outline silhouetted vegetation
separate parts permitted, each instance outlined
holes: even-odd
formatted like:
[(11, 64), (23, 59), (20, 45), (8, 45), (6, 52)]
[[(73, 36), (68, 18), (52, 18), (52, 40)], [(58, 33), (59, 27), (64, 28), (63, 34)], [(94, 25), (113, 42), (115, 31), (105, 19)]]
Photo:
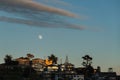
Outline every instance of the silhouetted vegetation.
[[(32, 67), (36, 65), (36, 62), (35, 64), (33, 63), (32, 65), (32, 59), (29, 59), (34, 57), (35, 56), (31, 54), (27, 54), (27, 57), (22, 57), (18, 58), (19, 59), (24, 62), (21, 65), (17, 59), (14, 60), (11, 55), (6, 55), (4, 59), (5, 63), (1, 64), (0, 65), (0, 80), (50, 80), (48, 79), (55, 80), (57, 78), (59, 78), (56, 80), (73, 80), (70, 76), (69, 78), (70, 74), (72, 76), (76, 76), (83, 75), (83, 78), (86, 80), (96, 80), (99, 78), (95, 76), (95, 69), (96, 71), (96, 73), (101, 73), (101, 70), (99, 66), (97, 69), (97, 70), (92, 67), (94, 66), (90, 65), (92, 64), (92, 57), (91, 57), (88, 55), (86, 55), (82, 57), (83, 61), (82, 65), (85, 67), (75, 68), (74, 65), (68, 62), (68, 58), (67, 56), (64, 64), (57, 64), (58, 57), (57, 57), (53, 54), (52, 53), (49, 57), (48, 55), (48, 60), (52, 61), (52, 65), (44, 66), (43, 71), (40, 71), (41, 68), (38, 69), (40, 70), (36, 70), (36, 68)], [(107, 80), (109, 79), (109, 75), (108, 73), (106, 74), (106, 73), (104, 74), (108, 76), (103, 80)], [(112, 68), (109, 68), (109, 71), (112, 72)], [(40, 63), (37, 64), (41, 65)], [(113, 75), (116, 76), (116, 74)], [(56, 64), (58, 65), (53, 65)], [(53, 67), (53, 71), (52, 69)], [(57, 74), (57, 77), (56, 76)], [(58, 77), (59, 76), (61, 77)]]
[(50, 54), (52, 55), (48, 56), (48, 58), (50, 61), (51, 59), (53, 64), (57, 64), (58, 56), (57, 58), (54, 54)]
[(85, 67), (83, 72), (87, 80), (87, 78), (92, 78), (92, 77), (94, 73), (94, 68), (91, 66), (92, 62), (92, 57), (88, 56), (90, 55), (86, 55), (82, 57), (83, 59), (83, 63), (81, 64)]
[(10, 55), (6, 55), (4, 59), (6, 65), (10, 65), (12, 61), (12, 56)]

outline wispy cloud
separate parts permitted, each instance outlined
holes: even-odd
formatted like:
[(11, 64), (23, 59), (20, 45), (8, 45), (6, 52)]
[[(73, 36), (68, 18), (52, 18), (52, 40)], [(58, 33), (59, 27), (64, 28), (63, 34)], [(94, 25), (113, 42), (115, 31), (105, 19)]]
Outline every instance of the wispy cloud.
[(41, 4), (31, 0), (0, 0), (0, 3), (2, 7), (0, 8), (4, 8), (11, 7), (11, 11), (13, 7), (13, 9), (17, 8), (18, 10), (18, 8), (23, 9), (27, 9), (35, 11), (43, 11), (57, 14), (71, 17), (75, 17), (78, 16), (74, 14), (65, 10), (60, 9), (56, 8)]
[(67, 23), (61, 23), (63, 24), (57, 23), (53, 23), (41, 21), (25, 20), (27, 19), (12, 18), (10, 17), (0, 16), (0, 21), (3, 21), (12, 23), (16, 23), (23, 24), (31, 26), (42, 27), (55, 28), (60, 28), (62, 26), (65, 28), (80, 29), (82, 30), (85, 29), (85, 27), (73, 24)]
[(60, 16), (65, 16), (73, 18), (78, 18), (79, 16), (71, 12), (61, 9), (53, 7), (48, 6), (41, 3), (36, 2), (31, 0), (0, 0), (0, 10), (6, 12), (10, 14), (10, 13), (13, 14), (18, 14), (18, 15), (23, 17), (21, 18), (12, 17), (10, 16), (11, 17), (5, 16), (0, 16), (0, 21), (8, 22), (12, 23), (16, 23), (29, 25), (32, 26), (47, 27), (63, 27), (68, 28), (81, 29), (85, 29), (85, 28), (78, 25), (69, 23), (62, 18), (64, 17), (60, 18), (62, 17)]
[(44, 0), (44, 1), (49, 3), (50, 2), (57, 4), (59, 4), (63, 6), (69, 6), (67, 7), (71, 6), (74, 7), (72, 5), (63, 1), (57, 0)]

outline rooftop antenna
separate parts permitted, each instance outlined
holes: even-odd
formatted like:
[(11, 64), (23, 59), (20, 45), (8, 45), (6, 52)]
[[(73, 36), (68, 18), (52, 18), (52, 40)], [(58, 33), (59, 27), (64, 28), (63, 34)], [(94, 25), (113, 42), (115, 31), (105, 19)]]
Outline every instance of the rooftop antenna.
[(69, 63), (68, 55), (67, 57), (66, 55), (65, 63)]

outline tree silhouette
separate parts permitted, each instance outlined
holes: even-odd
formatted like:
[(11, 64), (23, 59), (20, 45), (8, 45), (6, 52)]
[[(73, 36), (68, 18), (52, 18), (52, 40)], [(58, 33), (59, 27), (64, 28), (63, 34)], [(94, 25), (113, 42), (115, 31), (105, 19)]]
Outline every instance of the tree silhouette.
[(82, 57), (84, 61), (83, 61), (82, 65), (86, 67), (92, 64), (92, 57), (88, 56), (90, 55), (86, 55)]
[(29, 59), (34, 58), (34, 55), (29, 53), (28, 52), (27, 56)]
[(83, 71), (86, 78), (92, 78), (92, 76), (94, 73), (94, 68), (91, 66), (92, 62), (92, 57), (88, 56), (90, 55), (86, 55), (81, 58), (83, 58), (83, 62), (82, 65), (86, 67), (85, 68), (84, 71)]
[(6, 55), (4, 59), (5, 63), (5, 64), (10, 65), (12, 61), (12, 56), (10, 55)]
[(51, 54), (51, 55), (47, 57), (49, 58), (47, 59), (52, 60), (52, 64), (57, 64), (58, 56), (57, 58), (54, 54)]
[(29, 53), (28, 52), (27, 57), (30, 61), (29, 62), (30, 65), (32, 65), (32, 63), (31, 59), (34, 58), (34, 55)]

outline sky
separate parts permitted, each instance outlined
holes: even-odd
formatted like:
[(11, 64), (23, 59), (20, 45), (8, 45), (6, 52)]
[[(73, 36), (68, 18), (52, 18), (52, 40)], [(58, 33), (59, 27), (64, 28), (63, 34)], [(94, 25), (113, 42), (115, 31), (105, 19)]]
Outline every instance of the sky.
[(120, 62), (119, 64), (120, 58), (120, 31), (119, 33), (120, 27), (120, 9), (119, 11), (120, 5), (120, 1), (118, 0), (0, 0), (0, 56), (0, 63), (3, 63), (5, 55), (8, 54), (12, 55), (13, 58), (17, 58), (22, 56), (26, 56), (27, 53), (31, 53), (34, 54), (35, 58), (41, 58), (43, 59), (52, 54), (54, 54), (59, 58), (58, 63), (60, 63), (60, 59), (64, 64), (65, 58), (67, 55), (69, 58), (69, 62), (73, 63), (77, 67), (83, 66), (82, 65), (82, 57), (87, 54), (93, 57), (93, 64), (92, 64), (94, 68), (97, 68), (97, 66), (101, 66), (102, 71), (108, 71), (108, 68), (112, 67), (114, 72), (115, 70), (119, 75), (120, 73)]

